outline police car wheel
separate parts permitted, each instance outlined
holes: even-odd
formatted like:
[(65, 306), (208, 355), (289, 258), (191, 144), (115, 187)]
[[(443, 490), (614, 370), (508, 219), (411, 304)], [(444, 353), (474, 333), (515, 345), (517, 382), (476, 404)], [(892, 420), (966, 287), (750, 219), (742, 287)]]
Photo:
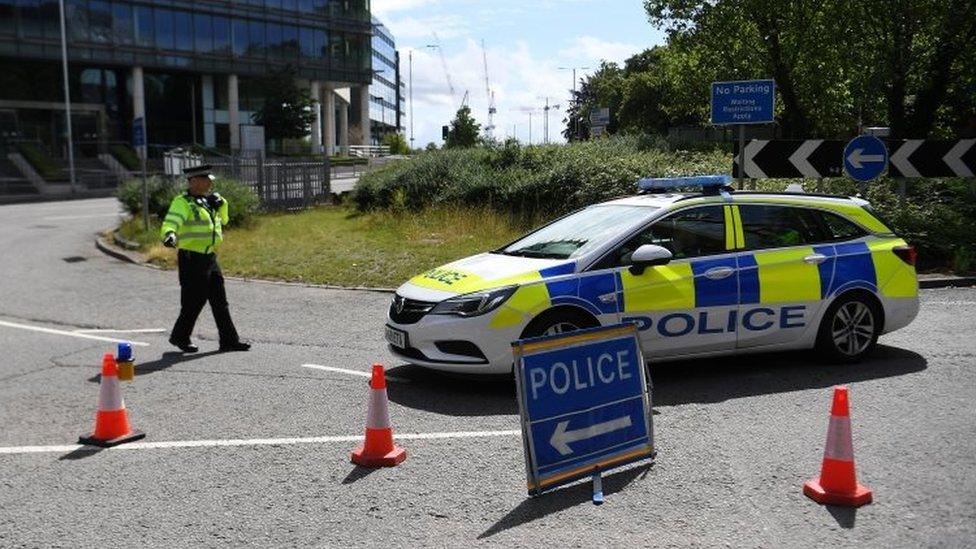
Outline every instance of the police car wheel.
[(555, 335), (575, 331), (580, 329), (599, 326), (599, 322), (591, 316), (571, 309), (552, 309), (541, 314), (528, 324), (523, 332), (523, 337), (534, 337), (546, 335)]
[(876, 304), (858, 295), (841, 298), (832, 304), (824, 316), (818, 336), (818, 346), (828, 357), (841, 362), (858, 362), (871, 352), (875, 346), (881, 329), (881, 315)]

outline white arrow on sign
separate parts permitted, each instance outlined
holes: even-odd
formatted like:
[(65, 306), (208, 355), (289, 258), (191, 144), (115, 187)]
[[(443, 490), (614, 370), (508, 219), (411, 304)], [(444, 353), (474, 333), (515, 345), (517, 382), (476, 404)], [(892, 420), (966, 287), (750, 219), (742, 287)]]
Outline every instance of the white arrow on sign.
[(572, 449), (567, 444), (591, 438), (612, 432), (616, 430), (628, 428), (632, 425), (631, 417), (628, 415), (619, 418), (601, 423), (595, 424), (579, 430), (567, 431), (569, 421), (563, 421), (558, 424), (549, 442), (561, 455), (568, 455), (572, 453)]
[(961, 157), (976, 143), (976, 139), (962, 139), (943, 157), (943, 161), (960, 177), (972, 177), (973, 173), (963, 161)]
[(801, 145), (788, 159), (804, 177), (813, 178), (823, 177), (814, 166), (809, 162), (808, 157), (819, 147), (823, 140), (806, 140)]
[(900, 171), (903, 177), (920, 177), (922, 176), (909, 160), (910, 155), (923, 144), (924, 140), (907, 140), (890, 156), (890, 164)]
[(869, 155), (863, 154), (864, 149), (860, 148), (856, 148), (848, 155), (847, 159), (855, 169), (862, 169), (862, 162), (867, 163), (884, 162), (885, 158), (884, 155)]

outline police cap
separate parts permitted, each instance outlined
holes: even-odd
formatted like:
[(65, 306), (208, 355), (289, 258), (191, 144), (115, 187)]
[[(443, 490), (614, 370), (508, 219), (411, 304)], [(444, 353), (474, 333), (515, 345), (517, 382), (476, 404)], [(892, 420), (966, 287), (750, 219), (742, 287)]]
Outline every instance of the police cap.
[(190, 178), (198, 176), (206, 176), (213, 180), (215, 179), (211, 172), (212, 167), (208, 164), (204, 164), (185, 168), (183, 170), (184, 175), (189, 179)]

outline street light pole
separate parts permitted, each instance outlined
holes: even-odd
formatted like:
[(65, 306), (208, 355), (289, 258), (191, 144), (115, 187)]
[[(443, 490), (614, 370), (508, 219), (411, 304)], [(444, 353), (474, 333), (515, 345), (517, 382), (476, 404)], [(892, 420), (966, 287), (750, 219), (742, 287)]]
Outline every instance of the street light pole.
[[(576, 73), (577, 69), (582, 70), (587, 70), (591, 67), (577, 67), (559, 67), (558, 70), (571, 70), (573, 75), (572, 92), (572, 103), (576, 103), (576, 90), (577, 82)], [(575, 121), (575, 131), (576, 139), (579, 139), (579, 126), (582, 113), (578, 112)]]
[(413, 87), (412, 84), (412, 49), (408, 52), (409, 70), (409, 104), (410, 113), (409, 117), (410, 121), (410, 147), (412, 152), (414, 148), (414, 131), (413, 126), (414, 116), (412, 94)]
[(62, 61), (64, 92), (66, 128), (67, 132), (67, 146), (69, 161), (69, 176), (72, 193), (77, 193), (75, 173), (75, 168), (73, 148), (73, 135), (72, 128), (70, 96), (66, 39), (66, 30), (64, 0), (59, 0), (59, 10), (62, 53)]

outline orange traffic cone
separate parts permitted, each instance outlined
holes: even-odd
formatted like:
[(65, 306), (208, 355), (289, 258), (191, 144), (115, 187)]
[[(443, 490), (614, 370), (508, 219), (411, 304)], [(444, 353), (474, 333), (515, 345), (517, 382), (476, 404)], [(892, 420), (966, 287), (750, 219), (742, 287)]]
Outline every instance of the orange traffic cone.
[(819, 479), (812, 479), (803, 484), (803, 493), (818, 503), (856, 507), (870, 503), (872, 499), (872, 490), (857, 483), (854, 458), (847, 386), (834, 387), (834, 395), (821, 473)]
[(145, 434), (141, 432), (132, 430), (129, 423), (118, 378), (118, 367), (114, 357), (111, 353), (105, 353), (103, 359), (98, 406), (94, 431), (91, 435), (79, 437), (79, 443), (89, 445), (104, 447), (109, 447), (144, 438)]
[(397, 465), (406, 459), (406, 451), (394, 444), (392, 429), (389, 416), (388, 403), (384, 370), (382, 364), (374, 364), (372, 368), (372, 377), (370, 383), (370, 395), (364, 444), (356, 448), (351, 455), (352, 462), (365, 467), (389, 467)]

